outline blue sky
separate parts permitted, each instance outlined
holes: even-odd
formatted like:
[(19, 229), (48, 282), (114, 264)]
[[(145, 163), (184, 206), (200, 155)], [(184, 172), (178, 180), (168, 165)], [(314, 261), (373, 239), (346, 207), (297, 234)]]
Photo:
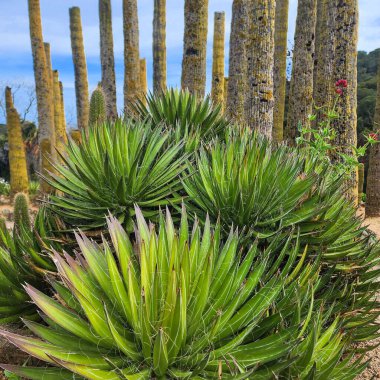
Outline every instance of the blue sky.
[[(68, 9), (72, 6), (77, 6), (81, 8), (85, 47), (88, 67), (90, 92), (94, 89), (100, 77), (98, 10), (97, 0), (41, 0), (44, 40), (51, 43), (53, 68), (59, 70), (64, 89), (66, 115), (69, 126), (74, 126), (76, 121), (74, 78), (70, 42)], [(3, 17), (0, 26), (0, 88), (9, 83), (24, 83), (29, 86), (34, 86), (34, 81), (29, 32), (29, 27), (27, 9), (27, 0), (0, 0), (0, 13)], [(176, 86), (180, 85), (183, 32), (183, 0), (167, 0), (167, 28), (168, 86)], [(359, 49), (367, 51), (380, 47), (380, 8), (377, 0), (359, 0), (360, 6), (360, 28)], [(139, 12), (140, 42), (140, 56), (147, 58), (149, 87), (151, 87), (152, 73), (152, 32), (153, 0), (138, 0)], [(113, 16), (113, 25), (118, 96), (118, 107), (122, 108), (123, 66), (122, 0), (112, 0)], [(208, 77), (207, 85), (209, 89), (212, 60), (213, 17), (214, 11), (226, 11), (227, 42), (229, 38), (232, 0), (209, 0), (209, 21), (207, 71)], [(289, 42), (292, 43), (295, 24), (297, 0), (290, 0), (290, 19)], [(24, 96), (21, 92), (16, 95), (16, 106), (23, 107)], [(226, 48), (226, 76), (228, 71), (228, 42)], [(0, 122), (3, 122), (3, 115), (0, 114)], [(34, 112), (31, 118), (36, 117)]]

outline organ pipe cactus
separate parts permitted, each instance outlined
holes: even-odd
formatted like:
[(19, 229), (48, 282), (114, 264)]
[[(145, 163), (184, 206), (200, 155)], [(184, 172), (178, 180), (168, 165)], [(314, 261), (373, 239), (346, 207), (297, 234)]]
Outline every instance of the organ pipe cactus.
[(163, 91), (166, 91), (167, 62), (166, 43), (166, 0), (154, 0), (154, 8), (153, 31), (153, 90), (155, 94), (157, 94)]
[(80, 12), (80, 8), (76, 7), (72, 7), (69, 11), (70, 21), (70, 28), (71, 42), (73, 65), (74, 63), (75, 81), (76, 104), (77, 110), (77, 124), (79, 129), (84, 129), (88, 127), (89, 113), (89, 92), (88, 87), (87, 66), (83, 38), (81, 17)]
[(29, 187), (28, 178), (26, 156), (20, 120), (18, 113), (14, 106), (11, 89), (8, 86), (5, 91), (6, 104), (7, 128), (8, 134), (9, 154), (10, 176), (10, 181), (11, 193), (23, 192), (27, 192)]

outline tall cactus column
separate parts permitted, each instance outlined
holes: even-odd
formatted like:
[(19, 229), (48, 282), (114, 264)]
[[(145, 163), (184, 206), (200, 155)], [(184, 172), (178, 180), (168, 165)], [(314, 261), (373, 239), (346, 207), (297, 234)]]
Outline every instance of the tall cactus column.
[(147, 73), (147, 68), (146, 59), (144, 58), (142, 59), (140, 59), (140, 76), (141, 90), (142, 100), (145, 105), (146, 103), (146, 96), (148, 92)]
[(234, 0), (232, 7), (232, 16), (230, 42), (229, 63), (229, 74), (228, 89), (226, 107), (226, 115), (233, 121), (239, 124), (244, 124), (246, 120), (245, 117), (245, 107), (247, 92), (247, 77), (248, 73), (247, 56), (247, 45), (249, 30), (249, 17), (248, 0)]
[(102, 77), (102, 87), (106, 98), (107, 110), (107, 118), (112, 119), (117, 118), (117, 108), (116, 85), (115, 67), (114, 58), (114, 50), (112, 26), (112, 21), (111, 0), (99, 0), (99, 15), (100, 37), (100, 53)]
[(201, 97), (205, 96), (206, 78), (206, 61), (207, 43), (208, 21), (208, 0), (185, 0), (184, 17), (185, 21), (184, 38), (184, 45), (182, 67), (181, 85), (183, 89), (188, 89), (191, 94)]
[(317, 0), (300, 0), (298, 4), (298, 10), (296, 26), (293, 60), (292, 76), (290, 89), (288, 117), (286, 132), (286, 137), (290, 143), (295, 144), (295, 140), (299, 133), (298, 126), (309, 127), (308, 116), (312, 113), (313, 97), (314, 56), (315, 48), (315, 36), (317, 13)]
[(89, 120), (89, 92), (88, 87), (87, 66), (84, 47), (80, 9), (77, 7), (73, 7), (69, 9), (70, 21), (71, 42), (73, 63), (74, 64), (75, 80), (76, 103), (77, 109), (77, 122), (79, 130), (87, 128), (88, 118)]
[(137, 0), (123, 0), (123, 17), (124, 39), (124, 109), (125, 113), (130, 112), (130, 106), (139, 98), (141, 93), (140, 74), (139, 41), (139, 30), (138, 17)]
[(274, 100), (275, 98), (274, 111), (273, 140), (280, 143), (283, 139), (284, 126), (285, 108), (286, 84), (286, 71), (287, 49), (288, 22), (289, 4), (289, 0), (277, 0), (276, 4), (275, 25), (275, 47), (274, 70)]
[(166, 80), (167, 72), (167, 64), (166, 41), (166, 0), (154, 0), (154, 8), (153, 31), (153, 90), (156, 94), (166, 89), (167, 85)]
[(248, 125), (254, 130), (271, 139), (272, 135), (273, 123), (274, 99), (273, 94), (274, 41), (275, 15), (275, 0), (253, 0), (250, 6), (250, 31), (248, 43), (248, 95), (246, 108)]
[(223, 109), (224, 95), (224, 82), (225, 68), (224, 57), (225, 35), (225, 12), (215, 12), (214, 17), (214, 27), (213, 50), (213, 55), (212, 78), (212, 87), (211, 96), (214, 104), (221, 104)]
[[(51, 53), (50, 44), (45, 42), (44, 45), (45, 54), (49, 77), (49, 85), (51, 89), (51, 93), (52, 97), (51, 101), (53, 104), (54, 115), (55, 115), (54, 102), (54, 94), (53, 77), (52, 68)], [(50, 124), (50, 133), (51, 139), (50, 137), (51, 147), (51, 154), (52, 158), (56, 159), (56, 148), (55, 150), (56, 144), (55, 122), (55, 116), (52, 124)]]
[(62, 105), (61, 91), (59, 79), (59, 74), (57, 70), (53, 70), (53, 83), (54, 99), (55, 121), (55, 133), (56, 147), (57, 151), (63, 154), (65, 150), (65, 146), (67, 142), (66, 128), (65, 126)]
[[(38, 120), (38, 124), (39, 130), (38, 137), (40, 149), (40, 160), (41, 172), (44, 173), (49, 166), (48, 162), (45, 157), (51, 155), (51, 144), (50, 142), (53, 137), (51, 126), (54, 126), (54, 111), (52, 99), (52, 89), (50, 85), (49, 72), (44, 48), (39, 0), (28, 0), (29, 22), (35, 81), (37, 102)], [(41, 191), (45, 192), (49, 191), (49, 187), (45, 181), (41, 181)]]
[(20, 192), (28, 192), (28, 181), (27, 166), (25, 150), (22, 134), (21, 125), (18, 113), (14, 106), (12, 96), (11, 90), (8, 86), (5, 91), (6, 105), (6, 118), (8, 135), (9, 153), (10, 179), (11, 193), (14, 194)]
[[(335, 42), (334, 80), (342, 79), (347, 81), (347, 87), (342, 92), (336, 103), (336, 113), (341, 116), (333, 122), (336, 133), (336, 138), (334, 142), (342, 154), (353, 155), (352, 147), (357, 145), (357, 53), (358, 35), (359, 9), (358, 0), (350, 0), (340, 1), (336, 0)], [(358, 195), (358, 182), (357, 173), (352, 175), (351, 179), (347, 181), (347, 196), (357, 203)], [(332, 159), (341, 160), (337, 156)]]

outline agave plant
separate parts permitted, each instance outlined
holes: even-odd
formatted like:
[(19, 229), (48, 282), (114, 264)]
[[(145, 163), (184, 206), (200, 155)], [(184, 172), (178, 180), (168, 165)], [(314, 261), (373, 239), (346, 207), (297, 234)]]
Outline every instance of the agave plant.
[[(330, 364), (331, 374), (336, 364), (327, 353), (324, 361), (310, 361), (316, 349), (325, 347), (330, 342), (310, 324), (315, 282), (319, 271), (317, 263), (301, 267), (297, 256), (299, 245), (278, 238), (263, 253), (255, 243), (247, 250), (240, 250), (238, 232), (231, 231), (225, 243), (220, 240), (220, 224), (212, 230), (207, 220), (203, 231), (196, 221), (190, 235), (186, 213), (183, 208), (180, 227), (177, 233), (170, 214), (160, 218), (158, 231), (143, 218), (141, 211), (136, 209), (136, 238), (133, 243), (116, 218), (110, 216), (107, 220), (112, 246), (104, 239), (101, 245), (89, 240), (84, 234), (76, 235), (80, 250), (75, 261), (69, 254), (64, 258), (56, 252), (54, 257), (61, 281), (53, 284), (58, 295), (54, 300), (28, 284), (26, 291), (43, 314), (46, 326), (26, 320), (26, 324), (38, 338), (25, 338), (6, 332), (2, 333), (9, 341), (28, 353), (50, 364), (47, 368), (17, 368), (4, 365), (7, 369), (32, 379), (49, 378), (69, 379), (73, 373), (88, 379), (114, 379), (191, 378), (198, 379), (225, 378), (242, 379), (246, 378), (269, 379), (275, 374), (301, 367), (306, 379), (316, 366)], [(296, 349), (303, 336), (311, 334), (314, 338), (307, 340), (306, 353), (300, 355)], [(330, 351), (332, 357), (341, 348), (339, 338)], [(286, 257), (280, 262), (274, 254), (278, 251)], [(334, 337), (334, 327), (329, 334)]]
[(149, 94), (144, 101), (138, 100), (133, 107), (132, 112), (132, 116), (136, 117), (136, 115), (142, 120), (149, 120), (155, 126), (163, 124), (174, 130), (174, 136), (177, 141), (186, 140), (186, 151), (192, 151), (198, 147), (200, 142), (208, 141), (217, 136), (223, 136), (229, 123), (222, 114), (220, 105), (213, 106), (211, 99), (208, 95), (205, 99), (199, 99), (195, 96), (190, 94), (187, 90), (181, 90), (171, 89), (167, 91), (155, 95)]
[(33, 230), (31, 230), (26, 226), (21, 225), (16, 229), (12, 233), (5, 229), (0, 229), (0, 324), (15, 322), (20, 322), (20, 318), (35, 319), (39, 319), (35, 305), (32, 304), (23, 286), (27, 283), (31, 284), (41, 290), (47, 289), (47, 285), (44, 277), (46, 273), (56, 271), (54, 264), (48, 255), (55, 249), (62, 250), (65, 241), (61, 235), (51, 233), (59, 228), (56, 220), (50, 216), (44, 208), (40, 208), (35, 220)]
[(246, 132), (240, 134), (232, 133), (226, 142), (218, 141), (203, 147), (197, 155), (197, 159), (190, 170), (191, 174), (184, 179), (184, 186), (189, 196), (186, 200), (188, 207), (204, 219), (207, 213), (214, 223), (220, 219), (226, 235), (231, 224), (245, 230), (245, 239), (248, 243), (254, 238), (264, 247), (276, 236), (290, 236), (296, 233), (302, 249), (307, 246), (309, 258), (319, 256), (323, 264), (320, 276), (320, 282), (315, 293), (315, 304), (316, 310), (327, 303), (333, 305), (332, 316), (344, 315), (343, 328), (352, 329), (350, 336), (356, 340), (374, 339), (379, 330), (376, 320), (378, 316), (379, 304), (374, 297), (380, 286), (378, 280), (379, 246), (355, 214), (355, 209), (345, 200), (341, 186), (341, 180), (324, 164), (314, 157), (285, 147), (273, 149), (267, 140)]
[(153, 219), (158, 212), (158, 208), (181, 203), (181, 197), (178, 192), (182, 187), (180, 180), (180, 175), (186, 167), (187, 155), (182, 152), (182, 142), (169, 144), (171, 132), (158, 127), (152, 131), (150, 124), (139, 122), (133, 123), (119, 120), (114, 123), (97, 125), (90, 129), (82, 139), (82, 143), (78, 145), (70, 141), (66, 150), (66, 155), (62, 156), (63, 164), (55, 163), (55, 173), (51, 173), (45, 180), (59, 192), (50, 198), (50, 207), (57, 214), (70, 226), (85, 229), (96, 229), (104, 226), (106, 214), (110, 211), (131, 230), (135, 203), (140, 206), (144, 215)]

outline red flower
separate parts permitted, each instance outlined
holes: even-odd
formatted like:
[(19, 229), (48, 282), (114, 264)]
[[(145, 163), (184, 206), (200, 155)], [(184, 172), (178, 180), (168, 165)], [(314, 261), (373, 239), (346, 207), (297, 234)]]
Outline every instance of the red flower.
[(342, 95), (343, 93), (343, 89), (341, 88), (337, 88), (336, 91), (337, 94)]
[(348, 84), (348, 81), (344, 79), (340, 79), (336, 82), (335, 86), (338, 87), (347, 88)]
[(369, 136), (370, 138), (376, 141), (378, 141), (378, 137), (377, 133), (370, 133)]

